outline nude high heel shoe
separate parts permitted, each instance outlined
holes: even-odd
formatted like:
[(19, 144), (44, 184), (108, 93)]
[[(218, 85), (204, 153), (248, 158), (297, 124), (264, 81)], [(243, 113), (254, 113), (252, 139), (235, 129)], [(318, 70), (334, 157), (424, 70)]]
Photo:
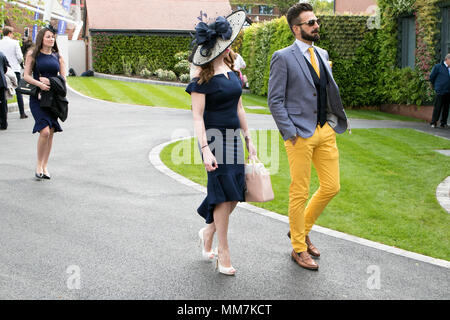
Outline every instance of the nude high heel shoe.
[(236, 268), (235, 270), (232, 266), (228, 267), (224, 267), (220, 264), (219, 260), (219, 256), (217, 255), (215, 267), (216, 271), (218, 268), (219, 273), (221, 273), (230, 276), (234, 276), (236, 272)]
[(205, 249), (204, 244), (203, 233), (206, 228), (205, 226), (204, 228), (200, 229), (198, 234), (199, 236), (199, 244), (202, 249), (202, 255), (203, 259), (209, 261), (213, 261), (215, 256), (215, 255), (214, 251), (209, 251), (208, 253)]

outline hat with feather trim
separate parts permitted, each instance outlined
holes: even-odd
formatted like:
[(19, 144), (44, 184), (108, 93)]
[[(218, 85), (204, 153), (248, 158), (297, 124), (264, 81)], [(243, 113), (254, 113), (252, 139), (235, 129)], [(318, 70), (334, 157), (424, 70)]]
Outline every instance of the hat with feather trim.
[(207, 24), (203, 22), (198, 23), (195, 29), (196, 31), (195, 40), (198, 45), (198, 47), (192, 59), (194, 65), (201, 66), (206, 64), (212, 61), (222, 54), (233, 42), (237, 37), (241, 29), (245, 22), (246, 16), (245, 12), (242, 10), (234, 12), (226, 17), (219, 16), (213, 23)]

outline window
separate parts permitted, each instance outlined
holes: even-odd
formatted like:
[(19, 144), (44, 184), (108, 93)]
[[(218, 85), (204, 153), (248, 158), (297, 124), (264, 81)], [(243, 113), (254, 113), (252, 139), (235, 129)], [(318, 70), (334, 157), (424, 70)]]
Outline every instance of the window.
[(259, 8), (259, 14), (265, 14), (272, 15), (273, 13), (273, 7), (265, 5), (260, 5)]
[(244, 10), (247, 14), (251, 14), (251, 6), (247, 5), (237, 5), (237, 10)]
[(413, 17), (400, 18), (401, 38), (401, 68), (409, 67), (414, 69), (415, 65), (416, 34), (415, 18)]

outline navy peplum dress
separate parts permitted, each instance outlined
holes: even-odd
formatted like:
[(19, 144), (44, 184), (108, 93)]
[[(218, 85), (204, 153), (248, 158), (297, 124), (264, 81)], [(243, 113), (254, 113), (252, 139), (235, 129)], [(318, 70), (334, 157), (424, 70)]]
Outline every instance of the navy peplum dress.
[[(35, 121), (35, 124), (33, 129), (33, 133), (39, 132), (46, 127), (53, 128), (55, 132), (59, 132), (63, 131), (55, 116), (51, 115), (40, 107), (40, 102), (37, 98), (30, 96), (30, 109), (32, 114)], [(49, 78), (57, 76), (60, 70), (60, 65), (58, 56), (54, 53), (47, 55), (48, 54), (39, 53), (36, 59), (36, 62), (33, 71), (33, 78), (39, 81), (39, 76)]]
[(218, 168), (211, 172), (207, 172), (207, 196), (196, 211), (205, 219), (208, 225), (214, 221), (213, 213), (215, 205), (225, 202), (232, 201), (245, 201), (245, 193), (246, 189), (244, 165), (244, 153), (242, 141), (240, 135), (240, 123), (237, 112), (238, 108), (238, 104), (242, 91), (241, 81), (234, 72), (230, 71), (227, 78), (224, 74), (215, 75), (208, 83), (198, 84), (198, 78), (194, 78), (191, 83), (187, 86), (186, 91), (190, 94), (194, 92), (205, 94), (205, 99), (204, 122), (209, 146), (216, 159), (218, 164)]

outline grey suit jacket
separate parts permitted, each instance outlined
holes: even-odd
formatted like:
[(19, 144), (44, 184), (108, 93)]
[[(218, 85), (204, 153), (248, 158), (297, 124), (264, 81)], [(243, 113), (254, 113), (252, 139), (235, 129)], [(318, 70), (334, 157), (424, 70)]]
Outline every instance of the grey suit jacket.
[[(309, 69), (302, 53), (298, 46), (295, 44), (275, 52), (271, 58), (269, 85), (268, 92), (268, 104), (273, 117), (284, 140), (291, 138), (297, 134), (304, 138), (310, 137), (314, 134), (317, 123), (317, 92)], [(327, 114), (327, 121), (332, 128), (338, 133), (343, 133), (347, 128), (347, 118), (341, 100), (338, 87), (332, 75), (332, 72), (328, 62), (329, 57), (327, 51), (321, 48), (315, 47), (323, 63), (327, 73), (329, 81), (327, 85), (327, 95), (328, 99)]]

